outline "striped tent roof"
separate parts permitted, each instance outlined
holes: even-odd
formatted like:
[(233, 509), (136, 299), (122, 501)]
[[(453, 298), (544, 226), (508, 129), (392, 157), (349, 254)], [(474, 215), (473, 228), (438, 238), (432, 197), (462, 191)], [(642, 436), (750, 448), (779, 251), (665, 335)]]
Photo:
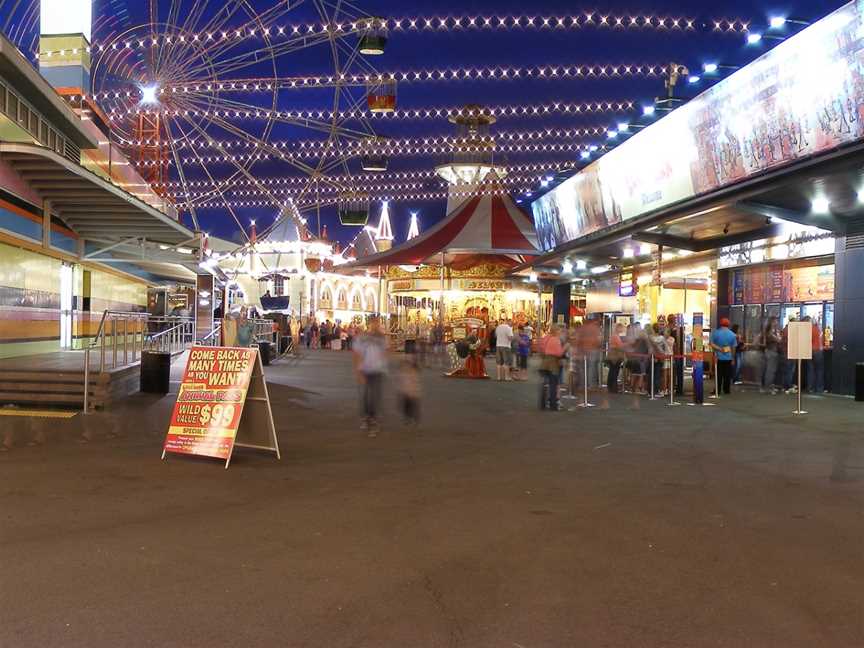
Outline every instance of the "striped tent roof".
[(460, 257), (492, 256), (507, 257), (518, 263), (539, 253), (538, 242), (532, 219), (516, 205), (511, 196), (503, 192), (487, 195), (481, 195), (493, 189), (493, 185), (487, 184), (479, 189), (479, 195), (469, 198), (436, 225), (420, 235), (388, 251), (367, 256), (348, 266), (367, 266), (439, 264), (443, 252), (445, 264), (451, 264)]

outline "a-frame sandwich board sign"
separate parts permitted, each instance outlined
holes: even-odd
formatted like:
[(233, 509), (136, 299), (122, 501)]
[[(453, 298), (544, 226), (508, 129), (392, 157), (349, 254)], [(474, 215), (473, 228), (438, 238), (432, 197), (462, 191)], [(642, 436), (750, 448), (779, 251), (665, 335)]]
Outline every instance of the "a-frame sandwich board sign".
[(235, 347), (192, 347), (163, 447), (162, 459), (170, 453), (198, 455), (224, 459), (227, 470), (235, 446), (252, 448), (272, 452), (281, 460), (263, 367), (257, 348)]

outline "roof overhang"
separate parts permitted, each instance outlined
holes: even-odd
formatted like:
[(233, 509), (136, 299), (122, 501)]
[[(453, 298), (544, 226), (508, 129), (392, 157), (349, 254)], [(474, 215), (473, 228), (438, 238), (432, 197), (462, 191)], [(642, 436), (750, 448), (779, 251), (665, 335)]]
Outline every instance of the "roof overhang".
[(79, 118), (41, 74), (30, 64), (16, 46), (0, 33), (0, 75), (5, 79), (56, 128), (66, 137), (82, 149), (98, 149), (98, 143), (90, 133), (85, 130)]
[[(858, 195), (864, 188), (864, 142), (819, 157), (803, 161), (712, 193), (638, 217), (574, 240), (515, 268), (513, 274), (536, 273), (545, 279), (565, 280), (558, 271), (563, 262), (577, 258), (610, 265), (630, 265), (641, 262), (639, 256), (625, 256), (625, 249), (635, 250), (643, 243), (700, 253), (780, 235), (789, 223), (819, 228), (840, 236), (864, 228), (864, 204)], [(813, 199), (825, 196), (830, 202), (830, 211), (823, 213), (813, 211)]]
[(43, 199), (51, 201), (52, 209), (68, 227), (83, 239), (119, 243), (128, 240), (142, 240), (156, 246), (176, 247), (190, 244), (199, 238), (197, 234), (174, 219), (119, 188), (95, 174), (48, 149), (30, 144), (0, 143), (0, 157), (14, 169)]

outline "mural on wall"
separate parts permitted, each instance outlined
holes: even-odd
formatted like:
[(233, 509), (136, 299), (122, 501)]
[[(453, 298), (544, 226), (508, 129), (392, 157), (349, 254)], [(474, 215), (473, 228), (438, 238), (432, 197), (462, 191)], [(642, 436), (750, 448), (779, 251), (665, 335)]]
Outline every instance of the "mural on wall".
[(835, 268), (833, 264), (792, 267), (778, 264), (737, 269), (733, 271), (729, 286), (728, 303), (736, 305), (745, 304), (787, 303), (834, 301), (834, 280)]
[(761, 57), (639, 133), (531, 204), (538, 236), (544, 250), (685, 199), (704, 194), (783, 165), (861, 139), (864, 130), (864, 6), (852, 2), (780, 44)]

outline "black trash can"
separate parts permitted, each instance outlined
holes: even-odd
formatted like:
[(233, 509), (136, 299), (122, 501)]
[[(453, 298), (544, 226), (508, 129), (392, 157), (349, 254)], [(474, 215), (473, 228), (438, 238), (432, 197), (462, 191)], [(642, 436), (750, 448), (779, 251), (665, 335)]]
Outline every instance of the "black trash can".
[(864, 402), (864, 362), (860, 363), (856, 363), (855, 374), (855, 400), (859, 402)]
[(271, 343), (268, 341), (262, 341), (258, 343), (259, 352), (261, 359), (263, 366), (269, 366), (271, 362)]
[(170, 387), (171, 355), (165, 352), (150, 352), (146, 351), (141, 354), (140, 375), (140, 390), (145, 393), (164, 394), (168, 394)]

